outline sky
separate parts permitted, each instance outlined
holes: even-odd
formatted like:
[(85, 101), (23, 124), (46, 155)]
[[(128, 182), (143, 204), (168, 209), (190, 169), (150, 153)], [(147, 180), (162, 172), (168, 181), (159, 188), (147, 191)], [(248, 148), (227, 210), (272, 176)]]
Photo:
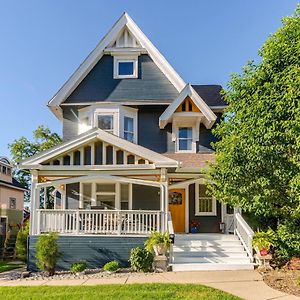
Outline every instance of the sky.
[(259, 61), (257, 53), (269, 35), (277, 30), (281, 25), (281, 18), (292, 14), (298, 1), (288, 0), (207, 0), (189, 1), (168, 0), (134, 1), (112, 0), (108, 1), (94, 0), (0, 0), (0, 155), (9, 156), (8, 144), (23, 136), (31, 138), (32, 132), (39, 125), (44, 125), (61, 134), (62, 126), (60, 122), (47, 107), (47, 103), (98, 43), (125, 10), (166, 58), (185, 81), (194, 84), (220, 84), (225, 87), (232, 73), (240, 73), (244, 64), (250, 60)]

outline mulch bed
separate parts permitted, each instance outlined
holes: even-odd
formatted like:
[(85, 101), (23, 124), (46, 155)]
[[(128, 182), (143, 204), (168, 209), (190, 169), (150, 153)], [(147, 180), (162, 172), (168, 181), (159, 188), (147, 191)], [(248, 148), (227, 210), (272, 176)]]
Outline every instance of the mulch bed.
[(274, 289), (291, 294), (298, 296), (300, 296), (300, 258), (293, 258), (286, 266), (279, 270), (274, 270), (267, 272), (263, 274), (264, 282)]

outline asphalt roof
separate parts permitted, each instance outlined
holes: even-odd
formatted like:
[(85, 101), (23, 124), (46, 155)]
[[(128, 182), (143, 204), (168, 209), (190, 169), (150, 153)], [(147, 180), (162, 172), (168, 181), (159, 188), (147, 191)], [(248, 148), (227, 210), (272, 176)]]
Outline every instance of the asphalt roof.
[(192, 86), (199, 95), (206, 103), (209, 106), (227, 106), (227, 104), (220, 93), (222, 89), (222, 86), (220, 85), (192, 85)]
[(0, 180), (0, 186), (3, 185), (8, 185), (12, 187), (15, 187), (19, 189), (27, 190), (21, 183), (16, 180), (17, 179), (12, 178), (12, 182), (4, 181), (5, 180)]

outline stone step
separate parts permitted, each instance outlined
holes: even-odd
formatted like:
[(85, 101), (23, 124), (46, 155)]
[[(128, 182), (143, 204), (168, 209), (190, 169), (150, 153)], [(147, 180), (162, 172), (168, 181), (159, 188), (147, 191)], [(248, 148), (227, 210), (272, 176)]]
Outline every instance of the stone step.
[(250, 263), (245, 263), (241, 264), (235, 263), (184, 263), (176, 264), (178, 263), (174, 263), (172, 264), (171, 265), (172, 269), (174, 272), (187, 271), (197, 271), (222, 270), (253, 270), (254, 268), (254, 264)]

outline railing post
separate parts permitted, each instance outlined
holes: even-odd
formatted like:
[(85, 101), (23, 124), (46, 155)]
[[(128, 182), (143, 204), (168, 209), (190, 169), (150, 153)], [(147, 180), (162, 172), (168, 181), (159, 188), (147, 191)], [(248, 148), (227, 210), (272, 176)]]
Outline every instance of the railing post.
[(118, 209), (117, 216), (117, 234), (120, 235), (121, 235), (122, 227), (122, 215), (121, 215), (119, 210)]
[(41, 230), (40, 231), (41, 222), (40, 217), (41, 219), (41, 214), (40, 210), (37, 210), (37, 234), (38, 234), (42, 233), (40, 232)]
[(76, 234), (78, 235), (80, 231), (80, 214), (78, 209), (76, 212)]

